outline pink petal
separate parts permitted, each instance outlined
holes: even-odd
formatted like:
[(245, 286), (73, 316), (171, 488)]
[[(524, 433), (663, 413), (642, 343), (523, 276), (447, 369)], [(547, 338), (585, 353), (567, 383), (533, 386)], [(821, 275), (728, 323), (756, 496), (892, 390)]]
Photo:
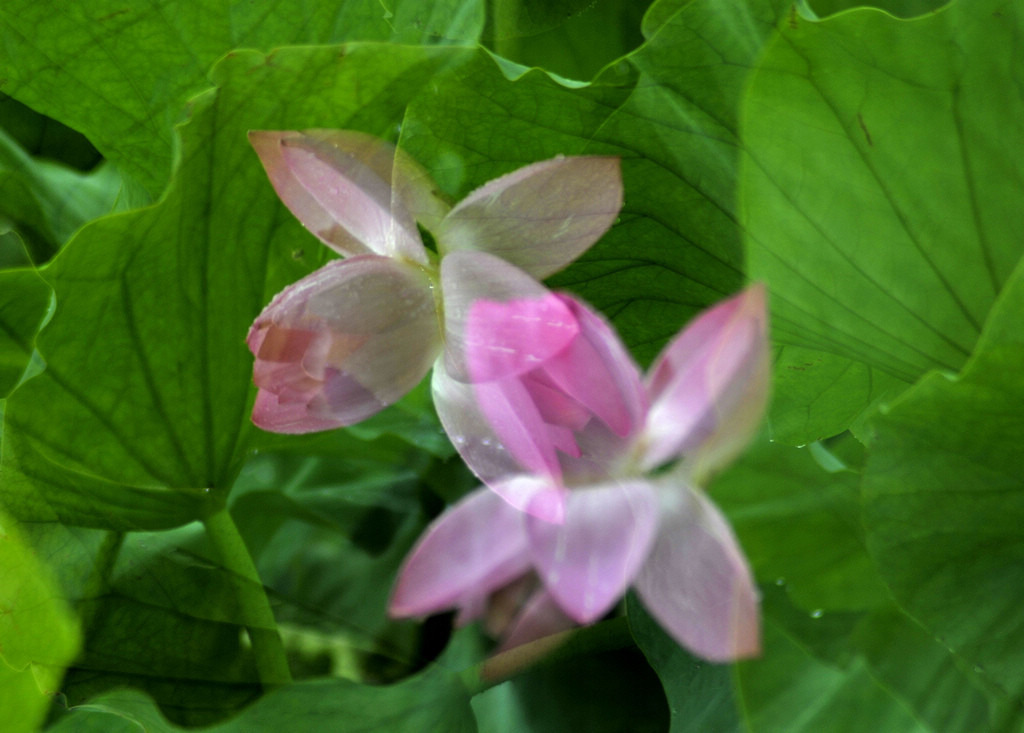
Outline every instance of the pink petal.
[(540, 587), (526, 602), (521, 612), (504, 634), (500, 645), (495, 653), (500, 653), (507, 650), (574, 627), (576, 623), (564, 613), (549, 592)]
[(651, 403), (647, 428), (648, 451), (643, 466), (650, 469), (683, 453), (690, 455), (700, 449), (704, 470), (711, 471), (727, 463), (745, 446), (761, 421), (767, 401), (769, 381), (769, 363), (765, 293), (763, 286), (756, 285), (703, 313), (666, 347), (650, 371), (648, 381)]
[[(565, 500), (568, 492), (550, 478), (527, 475), (518, 475), (488, 484), (489, 488), (517, 510), (524, 512), (550, 523), (563, 523)], [(541, 498), (535, 501), (539, 494)]]
[(529, 571), (530, 563), (522, 515), (488, 489), (475, 491), (450, 508), (430, 525), (404, 563), (389, 605), (389, 613), (394, 617), (412, 617), (464, 606), (479, 608), (479, 600)]
[(281, 402), (277, 395), (267, 390), (260, 389), (257, 394), (252, 413), (252, 422), (265, 431), (286, 434), (298, 434), (328, 430), (343, 427), (346, 423), (340, 420), (319, 417), (312, 414), (304, 402)]
[(701, 492), (688, 486), (675, 486), (679, 505), (669, 514), (663, 517), (661, 530), (648, 559), (635, 581), (635, 586), (647, 609), (671, 636), (694, 653), (711, 661), (724, 662), (757, 655), (760, 650), (759, 601), (749, 568), (728, 522)]
[[(558, 461), (554, 453), (556, 445), (543, 439), (548, 435), (539, 416), (526, 405), (526, 417), (502, 401), (502, 405), (508, 412), (508, 424), (503, 425), (502, 433), (507, 434), (515, 425), (515, 433), (508, 436), (512, 451), (507, 447), (483, 411), (471, 385), (451, 379), (440, 359), (433, 370), (432, 387), (435, 408), (445, 431), (467, 466), (497, 494), (517, 510), (526, 511), (534, 495), (540, 492), (549, 493), (558, 486)], [(537, 505), (534, 510), (549, 521), (561, 521), (561, 505), (550, 503)], [(535, 475), (523, 472), (531, 470), (523, 463), (533, 464), (539, 467)], [(500, 392), (493, 382), (490, 387)]]
[[(658, 499), (653, 487), (646, 481), (637, 480), (573, 489), (565, 500), (564, 524), (553, 524), (531, 516), (527, 518), (527, 529), (535, 568), (548, 590), (567, 614), (580, 623), (591, 623), (606, 613), (623, 594), (646, 559), (658, 526)], [(544, 501), (544, 494), (537, 494), (532, 502)]]
[(613, 330), (606, 321), (579, 301), (564, 295), (558, 296), (571, 311), (579, 325), (580, 335), (565, 349), (542, 364), (540, 369), (555, 385), (604, 422), (617, 436), (624, 437), (632, 435), (644, 424), (647, 408), (645, 391), (636, 365)]
[(281, 199), (311, 232), (342, 255), (373, 253), (401, 257), (424, 264), (428, 261), (412, 215), (401, 195), (391, 184), (397, 153), (393, 147), (366, 134), (352, 131), (314, 131), (308, 133), (259, 131), (250, 133), (250, 139)]
[(575, 449), (575, 441), (568, 445), (566, 439), (572, 440), (571, 435), (549, 429), (527, 389), (519, 378), (511, 378), (473, 385), (473, 394), (479, 409), (498, 439), (496, 448), (506, 450), (522, 469), (516, 473), (526, 472), (554, 478), (560, 477), (561, 472), (556, 451), (559, 447)]
[(453, 379), (446, 370), (443, 359), (439, 359), (434, 367), (432, 377), (432, 393), (435, 408), (444, 430), (467, 465), (481, 480), (487, 484), (520, 474), (524, 471), (515, 457), (506, 450), (477, 403), (470, 384)]
[(576, 317), (556, 294), (547, 293), (538, 297), (500, 302), (487, 299), (476, 300), (471, 304), (465, 328), (465, 346), (471, 382), (483, 382), (520, 375), (537, 367), (567, 347), (580, 332)]
[(247, 340), (255, 355), (254, 380), (260, 391), (253, 419), (263, 428), (280, 432), (299, 432), (353, 424), (395, 402), (421, 380), (440, 351), (440, 336), (430, 283), (418, 268), (383, 257), (365, 255), (332, 262), (281, 292), (257, 318)]
[(614, 222), (622, 205), (622, 186), (619, 159), (606, 157), (561, 157), (530, 165), (491, 181), (473, 192), (455, 207), (443, 222), (438, 235), (438, 242), (444, 253), (468, 250), (486, 251), (511, 262), (538, 279), (544, 278), (562, 269), (595, 243)]
[[(461, 381), (469, 381), (467, 355), (469, 332), (469, 318), (475, 303), (482, 300), (498, 303), (540, 300), (550, 297), (550, 292), (534, 279), (521, 270), (499, 258), (483, 252), (457, 252), (441, 258), (441, 278), (445, 315), (446, 364), (450, 375)], [(572, 328), (563, 324), (564, 312), (557, 304), (544, 303), (541, 308), (551, 308), (550, 313), (557, 323), (546, 331), (552, 338), (535, 345), (540, 351), (519, 357), (524, 360), (529, 356), (542, 360), (572, 337)], [(513, 365), (518, 361), (510, 360)]]

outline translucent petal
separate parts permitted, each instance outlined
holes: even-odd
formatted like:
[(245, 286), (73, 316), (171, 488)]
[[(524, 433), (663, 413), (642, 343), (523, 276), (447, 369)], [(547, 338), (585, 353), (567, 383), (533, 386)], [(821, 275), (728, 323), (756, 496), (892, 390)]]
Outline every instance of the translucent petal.
[(564, 268), (598, 240), (614, 222), (622, 205), (622, 186), (619, 159), (606, 157), (560, 157), (527, 166), (485, 184), (456, 205), (442, 223), (437, 239), (444, 253), (472, 250), (489, 252), (511, 262), (540, 280)]
[(261, 131), (250, 133), (250, 139), (281, 199), (307, 228), (330, 247), (347, 256), (371, 252), (391, 256), (400, 256), (426, 265), (427, 258), (406, 199), (429, 200), (430, 195), (410, 196), (413, 190), (422, 190), (427, 181), (420, 180), (417, 186), (407, 185), (404, 192), (392, 188), (391, 181), (396, 159), (394, 147), (363, 133), (343, 131), (278, 132)]
[(602, 318), (580, 302), (568, 296), (559, 295), (579, 324), (580, 334), (569, 346), (541, 365), (541, 370), (548, 379), (602, 421), (619, 437), (632, 436), (644, 423), (647, 408), (645, 392), (638, 369), (612, 328)]
[(556, 449), (560, 446), (565, 447), (564, 434), (552, 433), (548, 428), (530, 394), (520, 379), (514, 377), (507, 379), (499, 380), (473, 385), (473, 393), (477, 407), (482, 413), (498, 440), (496, 448), (506, 450), (521, 468), (517, 473), (526, 472), (557, 478), (561, 475)]
[[(531, 516), (527, 520), (527, 528), (535, 569), (549, 591), (565, 612), (579, 623), (590, 623), (604, 615), (623, 594), (646, 559), (658, 527), (658, 498), (652, 486), (645, 480), (612, 483), (571, 490), (565, 500), (565, 515), (563, 524), (553, 524)], [(544, 501), (544, 494), (537, 494), (532, 502)]]
[(432, 392), (434, 405), (442, 425), (457, 451), (470, 469), (484, 482), (490, 484), (496, 481), (522, 473), (523, 469), (514, 456), (507, 451), (478, 405), (470, 384), (453, 379), (447, 372), (442, 358), (434, 366), (432, 377)]
[(252, 413), (252, 422), (265, 431), (286, 434), (298, 434), (328, 430), (345, 426), (342, 421), (322, 418), (311, 413), (303, 401), (282, 401), (278, 395), (268, 390), (260, 389), (257, 394)]
[(549, 293), (540, 297), (499, 302), (487, 299), (475, 300), (471, 305), (465, 327), (465, 346), (471, 381), (482, 382), (516, 376), (537, 368), (566, 348), (580, 332), (577, 320), (569, 307), (555, 294)]
[(760, 650), (760, 629), (758, 596), (748, 566), (734, 535), (725, 518), (701, 492), (688, 486), (675, 486), (678, 505), (662, 516), (662, 526), (648, 558), (634, 584), (646, 608), (670, 635), (695, 654), (715, 662), (725, 662), (757, 655)]
[[(564, 519), (564, 504), (567, 490), (563, 489), (553, 480), (542, 476), (520, 475), (490, 483), (489, 488), (518, 510), (525, 512), (551, 523), (561, 523)], [(538, 494), (543, 494), (545, 501), (533, 501)]]
[(728, 462), (746, 445), (762, 418), (768, 395), (769, 360), (764, 286), (755, 285), (700, 315), (667, 346), (651, 369), (648, 381), (651, 403), (647, 427), (647, 451), (644, 468), (652, 468), (683, 453), (690, 455), (701, 449), (706, 470), (713, 470)]
[[(457, 252), (441, 258), (441, 279), (445, 313), (445, 343), (446, 363), (449, 374), (460, 381), (469, 381), (467, 358), (469, 331), (469, 318), (475, 303), (482, 300), (497, 303), (513, 301), (542, 301), (551, 295), (549, 291), (523, 271), (495, 256), (480, 252)], [(551, 336), (534, 344), (535, 350), (509, 361), (513, 366), (528, 357), (543, 360), (571, 339), (575, 332), (573, 328), (564, 322), (565, 309), (546, 300), (541, 308), (549, 308), (554, 325), (542, 327), (541, 332)], [(504, 336), (515, 336), (515, 330), (503, 330)], [(499, 345), (493, 340), (487, 343)]]
[(259, 426), (280, 432), (305, 432), (319, 425), (348, 425), (360, 421), (398, 400), (421, 380), (440, 351), (440, 335), (430, 283), (418, 268), (372, 254), (332, 262), (281, 292), (254, 322), (248, 341), (255, 354), (254, 380), (262, 392), (270, 392), (276, 399), (263, 395), (253, 416)]
[(528, 572), (530, 564), (522, 515), (490, 490), (482, 489), (472, 493), (450, 508), (432, 523), (405, 561), (389, 605), (389, 613), (395, 617), (418, 616), (464, 606), (473, 607), (482, 598)]

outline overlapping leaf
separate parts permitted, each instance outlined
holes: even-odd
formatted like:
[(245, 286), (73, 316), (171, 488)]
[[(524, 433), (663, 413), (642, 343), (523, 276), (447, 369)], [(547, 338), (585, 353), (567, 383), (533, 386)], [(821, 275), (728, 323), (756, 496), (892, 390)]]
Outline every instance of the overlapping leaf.
[(106, 214), (116, 208), (126, 208), (132, 197), (124, 195), (121, 179), (111, 166), (104, 165), (89, 173), (82, 173), (61, 164), (33, 159), (5, 132), (0, 128), (0, 225), (6, 224), (20, 234), (34, 262), (41, 264), (50, 258), (78, 228), (90, 220)]
[(314, 730), (340, 730), (363, 733), (387, 730), (396, 733), (473, 733), (477, 730), (469, 704), (469, 695), (455, 677), (436, 668), (397, 685), (377, 687), (362, 686), (345, 680), (316, 680), (288, 686), (263, 697), (232, 720), (202, 729), (180, 727), (168, 722), (151, 700), (138, 691), (124, 690), (111, 692), (78, 708), (62, 721), (48, 730), (56, 732), (102, 731), (106, 733), (135, 733), (141, 729), (151, 733), (183, 733), (187, 730), (201, 730), (205, 733), (274, 733), (294, 728), (298, 721)]
[(770, 433), (773, 440), (790, 445), (803, 445), (839, 434), (868, 414), (875, 404), (897, 395), (906, 388), (907, 384), (875, 367), (827, 352), (788, 345), (777, 348), (774, 365), (773, 396), (769, 417)]
[(896, 598), (937, 638), (991, 679), (1020, 716), (1019, 700), (1024, 690), (1024, 627), (1019, 614), (1024, 574), (1024, 480), (1021, 473), (1020, 447), (1024, 441), (1024, 372), (1024, 338), (1020, 326), (1020, 314), (1024, 309), (1024, 268), (1018, 268), (988, 321), (976, 354), (957, 380), (934, 374), (925, 378), (888, 411), (870, 422), (874, 433), (865, 478), (865, 513), (870, 547)]
[(9, 517), (0, 510), (0, 566), (3, 570), (3, 581), (0, 585), (0, 728), (11, 733), (32, 733), (43, 720), (51, 702), (51, 696), (59, 686), (63, 670), (76, 654), (81, 640), (78, 622), (68, 607), (55, 592), (55, 585), (47, 569), (24, 540)]
[[(383, 133), (400, 118), (404, 105), (440, 68), (465, 56), (461, 49), (370, 45), (347, 48), (295, 49), (274, 54), (240, 53), (229, 57), (216, 73), (222, 88), (195, 101), (194, 118), (183, 130), (182, 162), (174, 187), (158, 206), (100, 220), (85, 229), (44, 272), (56, 292), (58, 309), (38, 344), (48, 367), (8, 401), (3, 472), (5, 499), (19, 516), (125, 529), (174, 526), (201, 516), (205, 502), (228, 489), (248, 447), (251, 358), (242, 340), (250, 322), (273, 293), (321, 261), (323, 251), (280, 206), (245, 138), (251, 128), (302, 128), (332, 124)], [(288, 86), (287, 100), (270, 91)]]
[(775, 335), (787, 342), (839, 354), (911, 381), (929, 368), (957, 369), (966, 361), (992, 304), (1020, 255), (1024, 221), (1018, 214), (1024, 172), (1024, 101), (1020, 96), (1022, 14), (1017, 0), (956, 3), (933, 15), (906, 23), (871, 9), (847, 13), (811, 23), (793, 11), (783, 23), (752, 80), (744, 111), (743, 223), (747, 231), (750, 275), (768, 281), (773, 293)]
[(173, 126), (180, 118), (184, 100), (205, 88), (209, 68), (223, 55), (237, 48), (271, 49), (283, 45), (395, 40), (404, 43), (475, 40), (483, 26), (482, 7), (478, 0), (450, 0), (426, 4), (408, 0), (352, 0), (334, 3), (306, 3), (299, 6), (286, 1), (251, 3), (203, 3), (184, 7), (164, 0), (127, 4), (109, 0), (92, 0), (56, 6), (25, 0), (15, 0), (0, 7), (0, 90), (86, 134), (102, 153), (155, 196), (165, 187), (174, 151)]

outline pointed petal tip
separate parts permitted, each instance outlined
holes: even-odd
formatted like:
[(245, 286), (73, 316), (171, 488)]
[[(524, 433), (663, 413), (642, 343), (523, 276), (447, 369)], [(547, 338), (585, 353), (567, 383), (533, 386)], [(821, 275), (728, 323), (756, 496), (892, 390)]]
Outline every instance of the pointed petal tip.
[(764, 323), (767, 318), (768, 309), (767, 305), (768, 297), (768, 292), (767, 285), (763, 282), (758, 281), (750, 285), (739, 295), (742, 305), (742, 310), (746, 313)]
[(248, 130), (247, 139), (265, 166), (272, 165), (279, 165), (280, 149), (286, 139), (302, 135), (295, 131), (261, 130)]
[(280, 131), (262, 130), (249, 130), (247, 133), (247, 138), (252, 144), (263, 143), (277, 139), (279, 140), (285, 133)]
[(705, 466), (710, 473), (724, 466), (745, 446), (760, 423), (767, 402), (770, 385), (770, 359), (768, 337), (767, 289), (763, 283), (754, 283), (742, 291), (700, 313), (665, 347), (648, 372), (647, 383), (652, 405), (647, 425), (648, 447), (643, 466), (649, 469), (685, 454), (690, 456), (705, 449)]

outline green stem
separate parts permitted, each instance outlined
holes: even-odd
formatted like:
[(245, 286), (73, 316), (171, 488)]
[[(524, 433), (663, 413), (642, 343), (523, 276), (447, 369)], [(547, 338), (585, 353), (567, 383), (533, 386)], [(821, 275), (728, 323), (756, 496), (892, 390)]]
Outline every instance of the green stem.
[(236, 576), (239, 600), (247, 616), (247, 632), (252, 646), (258, 674), (264, 689), (291, 683), (291, 678), (283, 643), (268, 599), (252, 558), (239, 531), (227, 509), (223, 507), (203, 520), (206, 530), (223, 566)]

